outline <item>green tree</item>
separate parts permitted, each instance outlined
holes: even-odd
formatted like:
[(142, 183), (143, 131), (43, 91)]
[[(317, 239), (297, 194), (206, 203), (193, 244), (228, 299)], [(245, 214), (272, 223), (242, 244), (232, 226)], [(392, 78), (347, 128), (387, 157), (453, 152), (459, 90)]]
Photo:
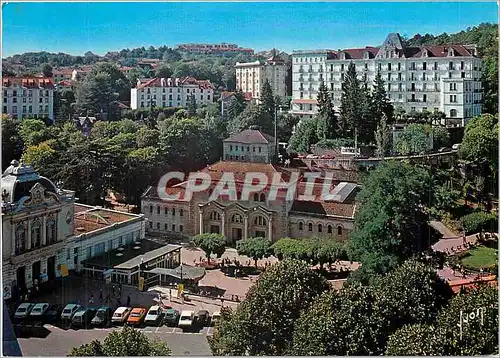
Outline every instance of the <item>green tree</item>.
[(401, 134), (397, 137), (395, 145), (396, 149), (399, 153), (403, 155), (418, 154), (424, 153), (428, 151), (429, 143), (429, 137), (431, 128), (429, 126), (420, 124), (410, 124), (405, 128)]
[(162, 58), (167, 62), (175, 62), (181, 60), (182, 57), (177, 51), (170, 48), (167, 48), (163, 54)]
[(337, 127), (337, 123), (333, 106), (331, 95), (323, 81), (318, 90), (317, 101), (318, 105), (317, 124), (317, 137), (320, 139), (331, 139), (335, 137)]
[(226, 240), (224, 236), (219, 234), (213, 234), (206, 233), (200, 234), (192, 237), (192, 241), (196, 246), (201, 248), (205, 253), (209, 264), (210, 262), (210, 258), (211, 254), (215, 254), (218, 258), (225, 252), (226, 246)]
[(189, 117), (193, 117), (196, 116), (197, 105), (195, 96), (196, 95), (192, 94), (189, 96), (188, 109), (187, 107), (188, 115)]
[(235, 92), (234, 99), (230, 102), (227, 113), (227, 117), (229, 121), (232, 121), (242, 113), (246, 107), (246, 104), (243, 93), (239, 90)]
[(383, 115), (385, 114), (387, 118), (387, 122), (392, 122), (394, 110), (394, 108), (391, 103), (390, 103), (385, 90), (385, 84), (379, 71), (378, 71), (374, 81), (371, 98), (371, 107), (372, 115), (374, 119), (373, 126), (374, 124), (373, 131), (381, 120)]
[(221, 323), (214, 328), (213, 336), (208, 340), (214, 355), (283, 355), (288, 353), (291, 347), (294, 325), (301, 312), (309, 306), (316, 296), (328, 289), (327, 281), (309, 268), (307, 264), (294, 260), (285, 260), (272, 266), (261, 275), (255, 285), (251, 287), (245, 299), (228, 318), (221, 316)]
[(270, 251), (271, 241), (268, 239), (260, 237), (256, 237), (239, 240), (237, 241), (236, 246), (239, 255), (244, 255), (249, 257), (253, 259), (255, 263), (255, 267), (257, 267), (257, 261), (262, 258), (269, 257), (271, 253)]
[(158, 143), (159, 136), (160, 132), (157, 130), (153, 129), (149, 129), (145, 127), (140, 127), (136, 135), (136, 143), (138, 148), (153, 147), (157, 145)]
[(47, 63), (46, 63), (41, 66), (40, 70), (45, 77), (52, 77), (53, 74), (52, 73), (53, 68)]
[(172, 77), (173, 72), (171, 68), (167, 65), (163, 64), (163, 65), (158, 66), (155, 72), (155, 77), (162, 78), (168, 78)]
[(341, 137), (347, 137), (355, 128), (359, 128), (361, 117), (360, 97), (362, 98), (362, 92), (361, 85), (356, 73), (355, 66), (352, 62), (349, 64), (342, 83), (341, 101), (340, 108), (340, 113), (338, 121), (339, 129), (339, 133)]
[(427, 170), (401, 162), (384, 162), (375, 169), (369, 172), (362, 182), (362, 188), (356, 198), (357, 202), (354, 229), (350, 237), (349, 246), (350, 257), (361, 262), (363, 266), (355, 273), (362, 279), (368, 279), (372, 273), (385, 273), (399, 263), (426, 248), (426, 237), (424, 228), (427, 220), (427, 215), (423, 208), (427, 204), (428, 194), (429, 176)]
[(316, 127), (316, 119), (302, 119), (297, 125), (295, 133), (291, 136), (288, 147), (287, 149), (289, 153), (308, 153), (311, 145), (318, 142)]
[(18, 132), (24, 146), (31, 146), (40, 144), (42, 142), (52, 138), (51, 132), (47, 126), (42, 120), (38, 119), (25, 119), (18, 125)]
[(437, 149), (441, 147), (446, 147), (450, 145), (450, 134), (447, 128), (443, 126), (433, 126), (432, 128), (433, 140), (434, 148)]
[(67, 356), (168, 356), (172, 353), (170, 349), (163, 341), (148, 339), (143, 333), (138, 330), (126, 326), (119, 330), (111, 331), (101, 344), (97, 339), (88, 344), (73, 348)]
[(278, 117), (278, 125), (277, 123), (278, 140), (284, 142), (288, 142), (293, 134), (293, 130), (299, 122), (299, 117), (289, 113), (284, 114), (279, 114)]
[(95, 76), (100, 73), (104, 73), (108, 75), (109, 84), (111, 91), (118, 100), (130, 101), (130, 90), (132, 85), (129, 79), (120, 70), (115, 64), (109, 63), (102, 63), (93, 67), (91, 72), (86, 78), (86, 79), (90, 76)]
[(262, 112), (266, 114), (271, 118), (274, 119), (276, 104), (272, 89), (268, 80), (267, 81), (267, 78), (262, 87), (260, 99), (261, 100), (260, 105), (262, 108)]
[(19, 122), (4, 115), (2, 117), (2, 123), (1, 127), (2, 131), (2, 170), (5, 170), (10, 164), (11, 160), (19, 160), (21, 156), (22, 150), (22, 146), (21, 139), (19, 135), (18, 128)]
[(390, 140), (391, 133), (390, 129), (387, 124), (387, 115), (383, 112), (380, 123), (378, 123), (376, 132), (375, 133), (375, 140), (377, 148), (376, 149), (376, 157), (383, 157), (389, 154), (390, 148), (391, 138)]
[(260, 130), (270, 135), (274, 135), (274, 126), (273, 122), (274, 118), (270, 116), (263, 106), (250, 103), (246, 107), (242, 113), (232, 120), (228, 122), (228, 132), (232, 134), (238, 133), (242, 131), (251, 127), (259, 127)]
[(109, 113), (111, 102), (115, 101), (117, 97), (113, 92), (110, 83), (111, 79), (109, 75), (103, 72), (96, 73), (91, 72), (77, 88), (76, 95), (76, 104), (80, 115), (97, 115), (103, 112)]
[(37, 145), (31, 145), (26, 147), (23, 153), (22, 158), (23, 162), (27, 164), (32, 165), (37, 171), (41, 173), (43, 172), (46, 176), (50, 173), (56, 173), (51, 170), (58, 170), (53, 166), (58, 164), (56, 157), (56, 152), (51, 146), (51, 141), (44, 141)]

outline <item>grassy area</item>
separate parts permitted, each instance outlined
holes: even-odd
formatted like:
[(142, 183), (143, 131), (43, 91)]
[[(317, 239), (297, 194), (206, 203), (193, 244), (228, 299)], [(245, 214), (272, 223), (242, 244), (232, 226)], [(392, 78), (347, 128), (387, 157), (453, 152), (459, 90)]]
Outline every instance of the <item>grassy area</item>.
[(497, 261), (498, 250), (494, 248), (490, 248), (485, 246), (479, 246), (472, 249), (467, 252), (462, 259), (462, 263), (464, 267), (469, 269), (478, 270), (482, 268), (489, 268), (494, 266)]

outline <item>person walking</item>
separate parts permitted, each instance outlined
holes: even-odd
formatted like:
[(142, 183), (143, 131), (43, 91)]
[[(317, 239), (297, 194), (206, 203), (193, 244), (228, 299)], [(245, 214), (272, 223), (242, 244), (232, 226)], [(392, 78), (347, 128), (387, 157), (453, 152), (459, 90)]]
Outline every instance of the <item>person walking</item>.
[(127, 307), (130, 307), (131, 301), (130, 295), (128, 295), (127, 298)]
[(90, 295), (89, 304), (93, 304), (94, 302), (94, 296), (92, 292)]

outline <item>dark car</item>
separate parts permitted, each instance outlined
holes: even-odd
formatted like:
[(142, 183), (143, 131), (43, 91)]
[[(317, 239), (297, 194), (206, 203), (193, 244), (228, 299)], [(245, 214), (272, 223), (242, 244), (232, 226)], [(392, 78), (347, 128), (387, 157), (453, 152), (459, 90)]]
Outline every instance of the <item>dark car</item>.
[(63, 309), (62, 305), (56, 304), (49, 306), (42, 319), (44, 323), (53, 324), (57, 323), (60, 319), (61, 314)]
[(210, 315), (208, 311), (206, 310), (201, 310), (196, 313), (194, 321), (196, 326), (201, 327), (209, 326), (210, 322)]
[(98, 309), (94, 317), (91, 321), (92, 326), (97, 326), (101, 327), (110, 325), (112, 315), (113, 313), (110, 307), (104, 306)]
[(165, 325), (170, 326), (177, 326), (180, 316), (180, 312), (172, 308), (167, 308), (164, 312), (164, 321)]
[(94, 308), (82, 308), (76, 312), (73, 316), (71, 322), (71, 326), (74, 327), (80, 327), (85, 328), (89, 327), (91, 322), (95, 315), (97, 310)]

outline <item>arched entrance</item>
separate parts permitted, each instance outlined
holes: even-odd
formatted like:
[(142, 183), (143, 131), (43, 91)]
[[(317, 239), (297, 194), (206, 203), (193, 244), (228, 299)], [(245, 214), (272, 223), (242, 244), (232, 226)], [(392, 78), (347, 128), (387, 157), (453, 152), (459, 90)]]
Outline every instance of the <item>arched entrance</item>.
[(56, 260), (55, 256), (52, 256), (47, 259), (47, 272), (48, 280), (50, 281), (55, 279), (56, 277)]
[(20, 266), (22, 267), (18, 267), (16, 271), (16, 279), (17, 287), (22, 290), (24, 290), (26, 287), (26, 270), (25, 266)]
[(229, 215), (228, 229), (229, 241), (231, 242), (235, 242), (244, 238), (244, 218), (242, 214), (237, 212), (234, 212)]

